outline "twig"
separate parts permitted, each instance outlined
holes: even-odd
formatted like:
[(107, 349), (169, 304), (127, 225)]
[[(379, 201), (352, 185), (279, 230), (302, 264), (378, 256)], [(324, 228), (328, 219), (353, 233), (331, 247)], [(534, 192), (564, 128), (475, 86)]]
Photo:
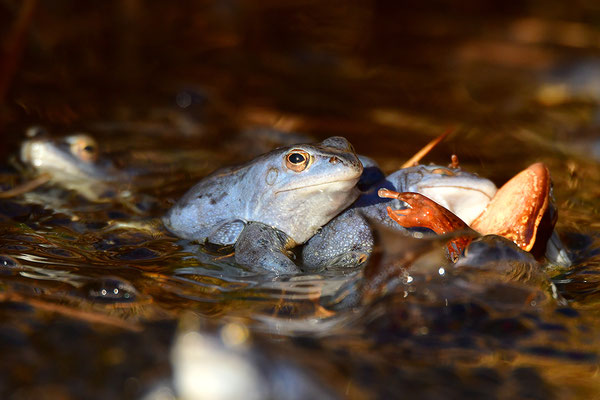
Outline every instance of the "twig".
[(5, 191), (0, 193), (0, 198), (8, 198), (15, 197), (24, 193), (26, 193), (46, 183), (50, 180), (51, 176), (45, 173), (40, 175), (32, 180), (24, 183), (11, 189)]
[(112, 326), (136, 332), (142, 331), (143, 327), (139, 324), (126, 321), (122, 319), (100, 314), (77, 309), (62, 305), (26, 297), (16, 293), (0, 293), (0, 301), (6, 301), (19, 302), (31, 305), (33, 307), (39, 309), (64, 315), (72, 318), (86, 321), (92, 323), (98, 323)]
[(430, 142), (426, 145), (407, 161), (400, 168), (406, 168), (411, 167), (417, 164), (424, 157), (439, 143), (447, 137), (447, 136), (455, 131), (455, 127), (449, 128), (442, 134)]

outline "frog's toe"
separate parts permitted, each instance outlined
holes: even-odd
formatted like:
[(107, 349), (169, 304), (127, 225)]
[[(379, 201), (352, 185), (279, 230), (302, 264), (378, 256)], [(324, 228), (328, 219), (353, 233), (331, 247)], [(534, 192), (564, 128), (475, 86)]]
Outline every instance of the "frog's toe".
[(362, 266), (369, 258), (369, 254), (362, 251), (350, 251), (329, 259), (317, 265), (303, 265), (305, 272), (312, 272), (312, 273), (324, 271), (334, 271), (353, 272), (358, 267)]
[(235, 246), (235, 260), (237, 264), (255, 270), (264, 270), (278, 274), (294, 274), (300, 272), (299, 268), (295, 264), (285, 253), (285, 249), (289, 239), (284, 233), (262, 223), (253, 222), (247, 224), (239, 236)]
[(402, 224), (402, 221), (410, 219), (410, 217), (414, 215), (415, 214), (413, 210), (414, 209), (405, 209), (393, 210), (391, 207), (387, 206), (386, 209), (388, 216), (398, 223)]
[(348, 270), (362, 265), (369, 259), (369, 254), (361, 251), (352, 251), (341, 255), (329, 261), (326, 266), (327, 269), (332, 270), (330, 269), (342, 268), (347, 271)]
[(572, 261), (566, 249), (562, 243), (556, 231), (553, 231), (552, 235), (548, 241), (546, 249), (546, 259), (553, 264), (563, 267), (568, 267), (572, 265)]

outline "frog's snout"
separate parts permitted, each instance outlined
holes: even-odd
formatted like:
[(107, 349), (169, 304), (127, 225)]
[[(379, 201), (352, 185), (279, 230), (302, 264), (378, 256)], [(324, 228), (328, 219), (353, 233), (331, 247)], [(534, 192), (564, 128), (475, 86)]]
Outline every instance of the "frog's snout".
[(340, 159), (338, 157), (334, 156), (333, 156), (329, 159), (329, 163), (333, 164), (334, 165), (340, 162)]
[(39, 154), (44, 151), (44, 147), (43, 143), (37, 140), (29, 140), (24, 142), (21, 146), (20, 154), (20, 158), (21, 162), (38, 167), (40, 164), (40, 159)]

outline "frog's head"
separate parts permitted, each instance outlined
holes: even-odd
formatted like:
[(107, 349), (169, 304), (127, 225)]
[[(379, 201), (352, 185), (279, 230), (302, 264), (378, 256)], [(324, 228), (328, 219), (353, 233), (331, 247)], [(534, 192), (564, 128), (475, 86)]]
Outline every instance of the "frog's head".
[(263, 188), (256, 198), (254, 214), (261, 217), (262, 222), (272, 225), (286, 233), (297, 243), (302, 243), (309, 239), (317, 230), (354, 201), (359, 195), (356, 185), (363, 171), (363, 167), (351, 144), (343, 137), (331, 137), (318, 144), (301, 144), (276, 150), (263, 156), (263, 163), (254, 163), (260, 169), (254, 173), (259, 180), (253, 183)]
[(419, 165), (403, 170), (406, 176), (404, 191), (417, 192), (422, 194), (451, 211), (468, 224), (481, 214), (495, 194), (497, 190), (496, 186), (489, 180), (456, 168), (450, 168), (434, 165)]
[(57, 179), (83, 179), (112, 180), (110, 173), (115, 168), (109, 160), (99, 160), (99, 147), (94, 138), (82, 132), (59, 138), (52, 138), (31, 128), (28, 134), (31, 138), (23, 142), (20, 153), (21, 162), (39, 173), (48, 173)]
[(46, 173), (50, 175), (52, 181), (68, 188), (78, 190), (84, 187), (89, 187), (100, 182), (108, 182), (117, 179), (119, 172), (109, 160), (99, 159), (99, 147), (95, 140), (87, 134), (79, 133), (59, 138), (52, 138), (32, 128), (28, 132), (30, 139), (23, 142), (20, 152), (21, 162), (27, 167), (39, 174)]

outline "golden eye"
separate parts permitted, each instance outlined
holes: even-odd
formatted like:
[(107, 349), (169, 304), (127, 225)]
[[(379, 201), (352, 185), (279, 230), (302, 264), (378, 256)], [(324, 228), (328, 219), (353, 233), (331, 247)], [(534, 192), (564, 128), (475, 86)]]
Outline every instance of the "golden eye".
[(286, 155), (286, 167), (291, 170), (295, 172), (300, 172), (304, 170), (308, 165), (310, 158), (309, 154), (304, 151), (300, 150), (293, 150)]
[(68, 141), (70, 145), (70, 150), (73, 155), (79, 159), (86, 162), (95, 162), (98, 157), (98, 148), (97, 144), (95, 140), (89, 136), (85, 135), (75, 135), (68, 138)]
[(456, 174), (452, 171), (448, 169), (444, 168), (437, 168), (433, 170), (432, 169), (431, 173), (443, 175), (448, 176), (455, 176)]

